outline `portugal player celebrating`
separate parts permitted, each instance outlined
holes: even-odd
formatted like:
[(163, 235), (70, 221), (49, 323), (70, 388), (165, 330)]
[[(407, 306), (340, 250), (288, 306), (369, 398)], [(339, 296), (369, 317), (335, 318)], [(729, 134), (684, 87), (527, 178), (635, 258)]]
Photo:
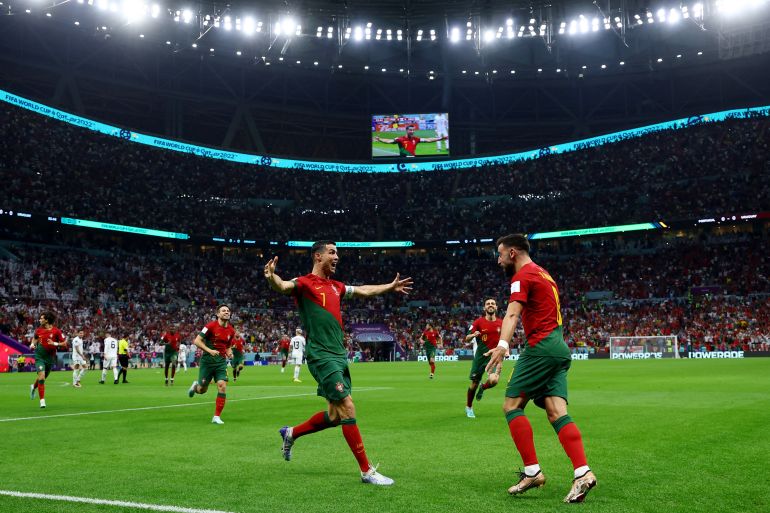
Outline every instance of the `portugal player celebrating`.
[(307, 362), (309, 371), (318, 384), (317, 394), (328, 401), (328, 410), (316, 413), (305, 422), (294, 427), (284, 426), (281, 430), (283, 458), (290, 461), (294, 442), (300, 437), (342, 424), (343, 434), (360, 467), (362, 482), (377, 485), (392, 485), (394, 481), (378, 472), (374, 466), (370, 465), (356, 421), (355, 406), (351, 397), (351, 378), (349, 373), (340, 305), (342, 299), (356, 296), (367, 297), (392, 292), (407, 294), (411, 290), (412, 278), (401, 279), (398, 274), (392, 282), (380, 285), (347, 286), (340, 282), (331, 279), (339, 260), (336, 244), (332, 241), (318, 241), (311, 246), (312, 273), (285, 282), (275, 272), (278, 256), (272, 259), (264, 266), (264, 275), (272, 289), (286, 295), (294, 295), (307, 336)]
[(45, 312), (41, 314), (39, 319), (40, 327), (36, 329), (32, 341), (30, 345), (30, 349), (34, 350), (37, 375), (35, 382), (30, 385), (30, 399), (34, 399), (36, 389), (38, 392), (40, 403), (40, 408), (46, 408), (45, 395), (45, 381), (55, 363), (57, 347), (65, 345), (65, 340), (61, 331), (53, 325), (55, 318), (54, 314), (50, 312)]
[(408, 126), (406, 130), (406, 136), (403, 136), (392, 139), (385, 139), (375, 135), (375, 141), (387, 144), (398, 144), (400, 156), (407, 157), (415, 157), (417, 144), (421, 142), (435, 142), (447, 139), (446, 136), (430, 138), (421, 138), (414, 135), (415, 130), (415, 126)]
[(485, 390), (496, 386), (499, 379), (500, 368), (493, 369), (488, 375), (488, 379), (483, 385), (479, 386), (489, 359), (484, 353), (497, 347), (501, 332), (502, 320), (497, 318), (497, 305), (495, 299), (489, 298), (484, 301), (484, 316), (477, 318), (473, 323), (470, 329), (470, 333), (464, 338), (467, 343), (477, 337), (481, 342), (478, 346), (475, 353), (470, 376), (471, 383), (467, 392), (466, 416), (470, 418), (476, 418), (472, 407), (475, 392), (475, 400), (481, 400)]
[(219, 424), (224, 424), (220, 417), (226, 401), (227, 365), (227, 358), (232, 358), (231, 346), (235, 335), (235, 330), (230, 324), (231, 312), (229, 306), (221, 303), (216, 310), (217, 319), (205, 325), (194, 341), (195, 346), (199, 347), (202, 352), (199, 365), (199, 379), (193, 382), (187, 393), (191, 398), (196, 394), (205, 394), (212, 380), (216, 383), (218, 391), (215, 406), (215, 415), (212, 419), (212, 423)]
[(484, 354), (491, 357), (486, 368), (487, 372), (497, 369), (509, 351), (509, 344), (520, 316), (524, 330), (526, 347), (519, 358), (506, 390), (504, 409), (511, 435), (525, 466), (518, 483), (508, 489), (509, 494), (515, 495), (545, 484), (545, 477), (541, 471), (535, 451), (532, 428), (523, 411), (530, 399), (544, 410), (574, 468), (573, 486), (563, 501), (569, 503), (582, 502), (588, 493), (596, 484), (596, 477), (588, 466), (580, 431), (567, 413), (567, 373), (571, 364), (570, 350), (564, 341), (558, 289), (556, 283), (547, 271), (533, 262), (529, 255), (529, 242), (526, 236), (519, 234), (503, 236), (497, 241), (498, 263), (511, 279), (510, 298), (497, 347)]

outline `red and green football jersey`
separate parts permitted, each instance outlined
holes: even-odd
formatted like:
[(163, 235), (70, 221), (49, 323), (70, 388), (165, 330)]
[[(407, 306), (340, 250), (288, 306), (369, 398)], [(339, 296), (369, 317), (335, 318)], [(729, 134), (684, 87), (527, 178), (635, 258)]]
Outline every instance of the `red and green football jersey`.
[(178, 352), (181, 339), (181, 335), (177, 333), (173, 332), (167, 332), (160, 338), (165, 343), (167, 351), (174, 352)]
[(347, 287), (341, 282), (329, 279), (322, 278), (311, 273), (294, 279), (295, 287), (294, 293), (303, 325), (307, 333), (306, 353), (308, 362), (329, 357), (336, 358), (347, 358), (347, 353), (344, 343), (344, 336), (340, 302), (343, 297), (352, 292), (352, 287)]
[(35, 330), (35, 336), (38, 341), (38, 347), (42, 347), (48, 354), (52, 356), (56, 354), (57, 348), (52, 344), (56, 342), (60, 343), (64, 341), (63, 333), (56, 327), (53, 326), (47, 329), (40, 327)]
[[(564, 356), (565, 351), (569, 358), (569, 350), (561, 337), (562, 327), (562, 320), (558, 287), (556, 283), (547, 271), (532, 261), (522, 267), (511, 279), (510, 294), (509, 302), (517, 301), (523, 304), (522, 319), (526, 342), (530, 348), (535, 348), (542, 341), (547, 338), (554, 347), (542, 347), (542, 352), (554, 356)], [(556, 331), (560, 335), (555, 339), (548, 336)]]
[(422, 140), (420, 138), (415, 136), (411, 138), (405, 136), (401, 136), (394, 139), (394, 141), (398, 144), (401, 156), (415, 156), (417, 144)]
[(437, 347), (437, 344), (439, 336), (439, 332), (434, 329), (430, 330), (426, 330), (422, 333), (422, 337), (425, 343), (432, 345), (434, 348)]
[(208, 323), (201, 331), (200, 335), (209, 349), (216, 350), (222, 357), (226, 357), (228, 348), (232, 345), (233, 340), (235, 336), (235, 329), (229, 324), (226, 326), (221, 326), (217, 320)]
[(474, 321), (469, 331), (472, 333), (478, 331), (482, 334), (477, 337), (488, 349), (495, 349), (497, 346), (499, 341), (502, 323), (502, 319), (497, 318), (493, 321), (488, 320), (483, 315)]
[(232, 344), (233, 350), (242, 353), (244, 352), (244, 339), (241, 337), (239, 337), (234, 339)]

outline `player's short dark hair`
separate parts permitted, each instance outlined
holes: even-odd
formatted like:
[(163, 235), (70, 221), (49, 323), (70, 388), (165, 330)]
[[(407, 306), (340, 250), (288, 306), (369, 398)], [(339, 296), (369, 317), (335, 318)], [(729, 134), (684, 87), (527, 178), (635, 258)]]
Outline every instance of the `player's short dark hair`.
[(311, 259), (315, 254), (323, 251), (327, 245), (335, 245), (336, 247), (336, 242), (331, 240), (321, 240), (313, 243), (310, 250)]
[(512, 247), (520, 251), (529, 253), (530, 249), (530, 245), (526, 235), (522, 234), (511, 234), (500, 237), (496, 242), (496, 246), (501, 244), (506, 247)]
[(483, 304), (490, 300), (497, 302), (495, 297), (486, 297), (483, 302)]
[(228, 304), (224, 303), (219, 303), (216, 308), (215, 310), (218, 314), (219, 310), (223, 307), (226, 307), (231, 310), (230, 306)]
[(41, 314), (42, 317), (46, 319), (46, 321), (50, 324), (54, 324), (56, 318), (55, 314), (49, 311), (46, 311)]

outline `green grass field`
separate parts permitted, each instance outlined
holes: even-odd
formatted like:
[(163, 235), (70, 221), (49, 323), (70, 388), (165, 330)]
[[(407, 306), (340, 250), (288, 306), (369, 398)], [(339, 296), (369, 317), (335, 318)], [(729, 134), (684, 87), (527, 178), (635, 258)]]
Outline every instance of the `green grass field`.
[[(400, 157), (398, 145), (394, 144), (387, 144), (375, 141), (373, 134), (372, 141), (372, 157)], [(416, 156), (448, 156), (449, 152), (445, 148), (445, 143), (442, 142), (442, 150), (438, 152), (435, 141), (434, 143), (419, 143), (416, 148)], [(377, 133), (381, 138), (391, 139), (406, 135), (404, 130), (399, 132), (387, 132)], [(436, 137), (436, 132), (432, 130), (416, 130), (415, 135), (421, 138), (425, 138)]]
[[(475, 407), (477, 419), (464, 418), (464, 401), (470, 362), (438, 363), (437, 378), (429, 382), (427, 363), (354, 364), (351, 368), (359, 424), (371, 461), (381, 463), (380, 471), (397, 481), (391, 488), (360, 484), (357, 466), (338, 428), (304, 437), (296, 443), (292, 462), (281, 460), (279, 426), (298, 423), (325, 407), (305, 367), (302, 384), (292, 384), (290, 370), (280, 375), (278, 366), (247, 368), (238, 383), (229, 385), (223, 427), (210, 424), (215, 393), (188, 399), (186, 389), (196, 375), (194, 370), (179, 374), (177, 386), (164, 388), (158, 369), (129, 371), (130, 385), (97, 384), (99, 371), (86, 373), (82, 390), (67, 385), (71, 372), (55, 372), (47, 379), (47, 410), (28, 398), (32, 374), (0, 374), (0, 433), (3, 443), (2, 490), (64, 495), (236, 512), (367, 512), (479, 512), (490, 511), (545, 512), (578, 509), (585, 512), (770, 512), (770, 358), (741, 360), (576, 361), (570, 373), (571, 413), (583, 433), (589, 461), (598, 478), (598, 485), (583, 505), (566, 505), (560, 502), (570, 487), (572, 468), (543, 412), (530, 404), (527, 410), (533, 426), (540, 462), (548, 479), (545, 487), (514, 498), (505, 494), (520, 464), (501, 412), (503, 386), (490, 390)], [(117, 506), (84, 504), (0, 495), (0, 511), (88, 513), (141, 510)]]

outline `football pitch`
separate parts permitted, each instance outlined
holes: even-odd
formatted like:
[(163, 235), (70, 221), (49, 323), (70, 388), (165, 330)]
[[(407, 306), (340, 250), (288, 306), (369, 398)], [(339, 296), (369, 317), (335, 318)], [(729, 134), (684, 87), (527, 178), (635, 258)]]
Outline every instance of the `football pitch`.
[[(129, 370), (129, 384), (97, 384), (101, 371), (87, 372), (80, 390), (68, 385), (72, 372), (55, 372), (46, 381), (47, 410), (39, 410), (37, 399), (29, 400), (30, 373), (0, 375), (0, 432), (4, 448), (0, 512), (114, 513), (148, 511), (123, 504), (97, 504), (6, 494), (20, 492), (139, 503), (151, 506), (234, 512), (369, 512), (546, 512), (576, 509), (586, 512), (770, 512), (770, 358), (738, 360), (575, 361), (570, 372), (570, 414), (581, 429), (589, 462), (599, 482), (582, 506), (561, 503), (571, 484), (572, 468), (542, 410), (531, 404), (526, 408), (533, 427), (540, 463), (548, 480), (545, 486), (514, 498), (506, 495), (521, 461), (510, 438), (501, 409), (504, 386), (487, 391), (482, 401), (474, 403), (477, 419), (465, 418), (464, 406), (470, 362), (438, 363), (436, 379), (429, 381), (426, 363), (368, 363), (351, 365), (358, 422), (370, 460), (397, 483), (390, 488), (361, 484), (357, 466), (338, 427), (298, 439), (291, 463), (281, 459), (278, 427), (303, 421), (325, 407), (305, 366), (301, 384), (293, 384), (290, 368), (282, 375), (277, 366), (246, 368), (237, 384), (230, 383), (222, 426), (211, 424), (216, 390), (189, 400), (186, 392), (197, 371), (179, 372), (175, 387), (164, 387), (161, 369)], [(506, 362), (505, 379), (513, 364)]]

